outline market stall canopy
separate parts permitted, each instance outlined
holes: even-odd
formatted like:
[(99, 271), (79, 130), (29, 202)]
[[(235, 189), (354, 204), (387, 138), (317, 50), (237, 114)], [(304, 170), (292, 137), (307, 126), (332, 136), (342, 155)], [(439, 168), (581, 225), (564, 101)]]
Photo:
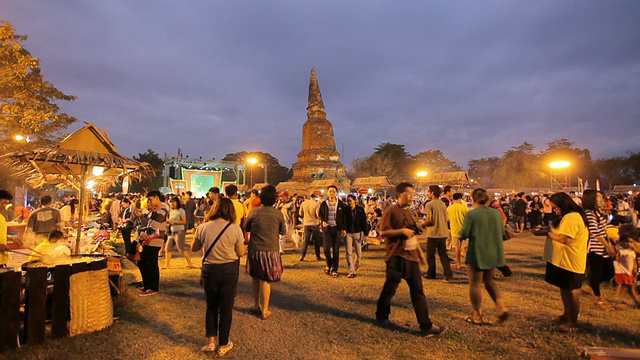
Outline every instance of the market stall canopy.
[(19, 176), (25, 176), (28, 183), (35, 187), (39, 187), (48, 182), (69, 180), (68, 176), (79, 182), (78, 176), (82, 175), (84, 168), (94, 172), (99, 169), (103, 178), (114, 178), (126, 175), (135, 178), (139, 178), (153, 175), (154, 171), (149, 164), (132, 159), (119, 154), (104, 129), (100, 131), (94, 124), (88, 123), (86, 125), (68, 136), (58, 144), (52, 147), (40, 148), (34, 150), (13, 152), (2, 156), (0, 160), (15, 172)]
[(308, 186), (307, 191), (310, 192), (319, 192), (322, 190), (326, 190), (329, 186), (333, 185), (338, 187), (339, 191), (347, 191), (350, 189), (341, 189), (339, 184), (333, 179), (327, 179), (323, 180), (315, 180), (311, 182)]
[(420, 179), (418, 182), (419, 185), (467, 185), (471, 184), (468, 174), (464, 171), (460, 171), (456, 172), (446, 172), (430, 174)]
[(253, 187), (248, 191), (255, 190), (260, 190), (264, 187), (270, 184), (268, 183), (257, 183), (253, 185)]
[(289, 192), (290, 194), (291, 195), (295, 193), (300, 194), (305, 194), (308, 192), (307, 187), (308, 189), (308, 184), (306, 183), (294, 181), (289, 181), (285, 182), (280, 182), (276, 187), (276, 188), (278, 192), (285, 191)]
[(368, 177), (356, 178), (350, 187), (358, 190), (363, 189), (386, 189), (394, 187), (394, 186), (386, 176), (376, 176), (374, 177)]

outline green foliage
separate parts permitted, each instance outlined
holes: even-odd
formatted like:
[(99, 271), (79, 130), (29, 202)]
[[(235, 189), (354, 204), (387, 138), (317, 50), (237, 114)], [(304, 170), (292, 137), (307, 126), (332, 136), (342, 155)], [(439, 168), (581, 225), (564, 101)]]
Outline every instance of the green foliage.
[(498, 162), (498, 166), (493, 175), (492, 183), (501, 188), (510, 188), (516, 190), (528, 187), (533, 187), (537, 186), (542, 187), (547, 184), (548, 177), (544, 178), (546, 174), (539, 165), (539, 155), (535, 153), (535, 147), (527, 142), (517, 146), (513, 146), (511, 149), (506, 151)]
[(483, 158), (471, 160), (468, 163), (468, 174), (470, 178), (475, 180), (478, 186), (487, 188), (494, 187), (493, 180), (493, 176), (495, 172), (499, 165), (500, 158), (496, 157), (486, 157), (488, 158)]
[(22, 42), (26, 40), (27, 36), (15, 34), (15, 30), (9, 22), (0, 21), (0, 150), (7, 151), (15, 150), (20, 145), (7, 139), (18, 134), (27, 135), (38, 144), (45, 145), (59, 140), (65, 135), (61, 132), (78, 119), (65, 113), (61, 113), (56, 101), (73, 101), (77, 97), (64, 94), (51, 83), (45, 80), (41, 72), (39, 59), (31, 55), (28, 50), (22, 47)]
[(150, 190), (159, 189), (163, 184), (163, 179), (162, 175), (164, 168), (164, 161), (156, 152), (151, 149), (147, 149), (144, 153), (139, 153), (138, 156), (132, 156), (135, 160), (148, 163), (153, 169), (155, 173), (155, 176), (151, 178), (142, 179), (142, 181), (133, 181), (130, 187), (130, 192), (135, 192), (144, 193)]

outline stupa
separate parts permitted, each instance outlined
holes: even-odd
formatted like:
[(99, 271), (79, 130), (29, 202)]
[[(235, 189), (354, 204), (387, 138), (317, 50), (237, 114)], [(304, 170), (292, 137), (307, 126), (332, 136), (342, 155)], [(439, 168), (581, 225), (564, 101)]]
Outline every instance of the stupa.
[(298, 161), (293, 166), (293, 175), (290, 182), (305, 183), (312, 187), (311, 183), (315, 181), (314, 185), (323, 183), (328, 185), (332, 183), (337, 185), (339, 189), (348, 193), (350, 182), (345, 173), (345, 167), (340, 161), (340, 153), (336, 150), (333, 127), (326, 117), (325, 109), (316, 74), (315, 68), (312, 68), (310, 78), (307, 113), (307, 121), (303, 124), (302, 139), (302, 151), (298, 153)]

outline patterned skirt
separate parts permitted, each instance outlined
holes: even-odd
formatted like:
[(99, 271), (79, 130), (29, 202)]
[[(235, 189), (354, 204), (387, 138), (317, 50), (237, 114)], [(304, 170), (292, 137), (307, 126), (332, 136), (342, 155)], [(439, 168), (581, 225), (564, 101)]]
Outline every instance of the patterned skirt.
[(246, 271), (251, 277), (268, 282), (276, 282), (280, 281), (283, 271), (281, 256), (278, 251), (273, 252), (267, 251), (249, 251), (246, 264)]

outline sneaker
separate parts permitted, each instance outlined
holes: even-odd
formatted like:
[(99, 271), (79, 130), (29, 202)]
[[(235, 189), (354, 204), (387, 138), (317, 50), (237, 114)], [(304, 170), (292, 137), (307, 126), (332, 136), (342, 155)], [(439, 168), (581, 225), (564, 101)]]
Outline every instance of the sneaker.
[(443, 281), (445, 283), (452, 283), (453, 279), (451, 278), (447, 279), (449, 278), (444, 278)]
[(430, 276), (426, 274), (425, 274), (421, 276), (423, 277), (423, 278), (428, 280), (432, 280), (436, 278), (431, 276)]
[(438, 336), (442, 334), (446, 331), (446, 327), (445, 326), (437, 327), (432, 325), (431, 328), (425, 330), (421, 330), (420, 333), (426, 337)]
[(230, 340), (227, 345), (220, 345), (217, 351), (218, 356), (225, 356), (233, 347), (234, 346), (232, 342)]
[(381, 320), (377, 319), (376, 321), (377, 325), (383, 328), (391, 330), (395, 330), (399, 327), (396, 324), (387, 319)]
[(138, 295), (144, 297), (144, 296), (148, 296), (158, 294), (158, 291), (150, 290), (152, 289), (148, 289), (144, 291), (139, 293)]
[(356, 276), (356, 274), (354, 273), (350, 273), (345, 277), (350, 278), (355, 278)]
[(332, 278), (338, 278), (338, 276), (339, 276), (337, 272), (331, 272), (331, 274), (330, 274)]

